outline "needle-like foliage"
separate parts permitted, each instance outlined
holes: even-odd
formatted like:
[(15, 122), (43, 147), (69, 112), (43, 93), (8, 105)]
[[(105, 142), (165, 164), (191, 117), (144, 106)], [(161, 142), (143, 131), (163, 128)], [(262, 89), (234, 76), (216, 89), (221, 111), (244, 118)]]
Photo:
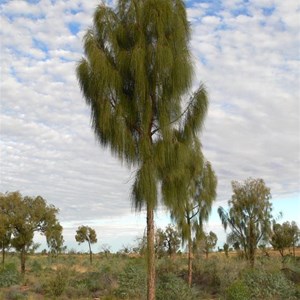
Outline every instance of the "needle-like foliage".
[(158, 203), (158, 186), (166, 175), (174, 181), (185, 168), (181, 168), (187, 160), (187, 151), (190, 143), (202, 126), (208, 103), (204, 87), (200, 86), (188, 101), (184, 101), (190, 87), (193, 73), (189, 48), (190, 30), (183, 0), (118, 0), (116, 8), (101, 5), (95, 10), (92, 27), (86, 31), (84, 39), (84, 56), (77, 65), (77, 75), (85, 100), (91, 108), (92, 127), (101, 145), (110, 148), (112, 153), (131, 166), (136, 165), (138, 170), (132, 189), (132, 202), (136, 209), (147, 208), (148, 266), (151, 285), (148, 280), (148, 299), (154, 299), (154, 239), (153, 212)]
[(193, 254), (192, 243), (193, 239), (200, 240), (203, 236), (203, 223), (208, 220), (211, 210), (213, 202), (216, 198), (217, 178), (209, 161), (206, 161), (203, 157), (201, 152), (199, 149), (189, 150), (189, 164), (186, 164), (185, 174), (178, 180), (177, 184), (178, 188), (174, 187), (170, 188), (173, 190), (180, 190), (179, 194), (181, 201), (174, 201), (170, 203), (171, 216), (181, 231), (182, 243), (187, 243), (188, 249), (188, 283), (191, 288), (192, 282), (192, 262)]
[(91, 265), (92, 263), (92, 253), (91, 244), (93, 244), (97, 242), (97, 238), (96, 231), (90, 227), (88, 226), (79, 226), (76, 232), (75, 238), (78, 243), (80, 244), (86, 241), (86, 243), (87, 241), (89, 246), (90, 260)]

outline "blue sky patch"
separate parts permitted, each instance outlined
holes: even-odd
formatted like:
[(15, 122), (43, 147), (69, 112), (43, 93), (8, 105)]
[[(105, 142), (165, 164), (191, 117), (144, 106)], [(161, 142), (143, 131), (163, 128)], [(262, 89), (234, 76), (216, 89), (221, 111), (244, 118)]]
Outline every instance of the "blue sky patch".
[(205, 9), (205, 15), (208, 16), (218, 16), (220, 12), (223, 8), (222, 3), (222, 1), (218, 0), (213, 1), (205, 0), (195, 1), (190, 0), (186, 1), (186, 7), (189, 8), (194, 8), (200, 5), (201, 4), (205, 4), (209, 6)]
[(237, 7), (236, 9), (231, 10), (231, 14), (235, 17), (239, 16), (240, 15), (251, 16), (250, 12), (249, 12), (247, 7), (243, 6), (239, 6), (241, 7)]
[(70, 31), (73, 35), (76, 35), (80, 30), (80, 24), (76, 22), (72, 22), (68, 24), (68, 27)]
[(275, 7), (264, 7), (266, 8), (262, 8), (262, 13), (263, 11), (264, 16), (268, 16), (272, 15), (275, 10)]
[(33, 4), (37, 4), (41, 1), (39, 0), (27, 0), (28, 3)]
[(39, 49), (46, 53), (48, 52), (48, 48), (46, 44), (43, 42), (34, 38), (32, 40), (34, 47)]

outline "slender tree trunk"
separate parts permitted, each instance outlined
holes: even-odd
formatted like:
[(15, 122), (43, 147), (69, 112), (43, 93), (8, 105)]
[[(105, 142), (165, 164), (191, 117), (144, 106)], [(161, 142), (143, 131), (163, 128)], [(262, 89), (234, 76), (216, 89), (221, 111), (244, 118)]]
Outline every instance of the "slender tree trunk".
[(21, 267), (21, 272), (23, 276), (25, 273), (25, 267), (26, 257), (26, 253), (24, 249), (22, 249), (20, 253)]
[(5, 259), (5, 251), (4, 242), (2, 242), (2, 264), (4, 267)]
[(147, 278), (147, 300), (155, 300), (155, 261), (154, 240), (154, 212), (152, 208), (151, 208), (149, 204), (147, 204), (147, 266), (148, 268), (147, 273), (148, 271)]
[(188, 285), (191, 289), (192, 283), (192, 241), (190, 238), (188, 241)]
[(92, 264), (92, 252), (90, 242), (88, 241), (89, 246), (90, 258), (90, 264)]
[(295, 242), (293, 242), (293, 255), (295, 258)]
[(253, 224), (251, 219), (250, 221), (250, 226), (249, 231), (250, 229), (249, 244), (249, 256), (250, 264), (252, 268), (254, 267), (255, 255), (255, 244), (254, 240), (255, 240), (253, 228)]

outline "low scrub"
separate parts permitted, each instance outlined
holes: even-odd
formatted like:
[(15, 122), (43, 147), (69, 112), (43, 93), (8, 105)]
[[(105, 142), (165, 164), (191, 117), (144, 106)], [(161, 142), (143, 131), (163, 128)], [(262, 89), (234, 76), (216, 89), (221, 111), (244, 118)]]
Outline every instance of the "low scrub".
[(0, 268), (0, 287), (7, 287), (18, 284), (21, 282), (21, 276), (18, 270), (17, 269), (16, 264), (12, 263), (9, 263)]

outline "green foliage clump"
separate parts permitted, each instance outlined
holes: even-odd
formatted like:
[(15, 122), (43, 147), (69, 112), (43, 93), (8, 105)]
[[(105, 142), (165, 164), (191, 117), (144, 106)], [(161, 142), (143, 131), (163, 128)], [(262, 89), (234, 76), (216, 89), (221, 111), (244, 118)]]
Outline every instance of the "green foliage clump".
[(219, 287), (221, 283), (219, 268), (220, 267), (219, 264), (220, 263), (218, 259), (214, 257), (210, 258), (212, 259), (206, 260), (204, 261), (203, 270), (204, 276), (208, 278), (210, 282), (210, 285), (215, 288), (215, 287)]
[(290, 281), (279, 271), (275, 272), (267, 272), (261, 269), (254, 269), (256, 270), (251, 270), (247, 272), (243, 275), (244, 282), (248, 287), (251, 293), (251, 298), (256, 299), (273, 299), (277, 298), (282, 299), (297, 299), (297, 291), (295, 285)]
[(119, 288), (115, 291), (115, 295), (121, 299), (144, 299), (146, 295), (146, 268), (142, 265), (133, 264), (129, 263), (125, 268), (123, 272), (119, 276)]
[(157, 261), (157, 271), (158, 275), (161, 274), (172, 273), (178, 275), (182, 272), (182, 261), (178, 259), (175, 260), (171, 258), (167, 257), (163, 257)]
[(34, 273), (39, 274), (42, 270), (43, 269), (41, 263), (36, 260), (34, 260), (31, 265), (31, 271)]
[(157, 300), (172, 300), (181, 299), (190, 300), (197, 299), (195, 293), (192, 289), (190, 289), (185, 281), (174, 274), (172, 273), (168, 273), (161, 275), (158, 279), (158, 284), (156, 292), (156, 296)]
[(226, 291), (226, 299), (229, 300), (242, 300), (240, 299), (246, 300), (251, 299), (250, 296), (250, 291), (246, 284), (241, 280), (237, 280), (231, 284)]
[(44, 288), (49, 295), (52, 296), (56, 297), (61, 296), (69, 282), (69, 270), (61, 267), (56, 270), (54, 274), (50, 277), (44, 285)]
[(12, 285), (19, 284), (21, 280), (21, 278), (20, 274), (17, 269), (16, 265), (13, 263), (12, 263), (4, 265), (1, 269), (0, 267), (0, 287), (8, 287)]

